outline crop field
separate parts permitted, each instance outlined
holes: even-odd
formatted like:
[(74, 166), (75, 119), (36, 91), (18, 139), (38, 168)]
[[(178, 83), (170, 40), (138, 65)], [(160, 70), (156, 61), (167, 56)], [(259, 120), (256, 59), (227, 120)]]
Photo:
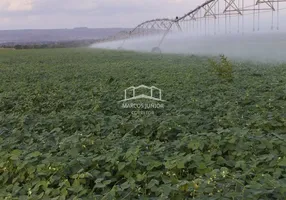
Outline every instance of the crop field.
[[(230, 60), (223, 56), (213, 58), (193, 55), (165, 55), (93, 49), (0, 50), (0, 199), (10, 200), (63, 200), (67, 199), (98, 200), (168, 199), (175, 200), (191, 199), (206, 200), (277, 200), (286, 200), (286, 64), (270, 64)], [(124, 90), (132, 86), (136, 87), (141, 85), (154, 86), (162, 90), (163, 108), (123, 108), (121, 101), (124, 97)]]

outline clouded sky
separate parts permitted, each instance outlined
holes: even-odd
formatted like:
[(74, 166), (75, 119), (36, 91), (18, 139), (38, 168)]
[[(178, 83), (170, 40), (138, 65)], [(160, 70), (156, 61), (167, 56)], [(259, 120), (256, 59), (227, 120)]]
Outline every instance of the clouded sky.
[(160, 18), (180, 16), (196, 7), (197, 5), (202, 3), (205, 0), (0, 0), (0, 30), (11, 29), (22, 29), (63, 28), (86, 27), (94, 28), (107, 27), (133, 27), (143, 21), (155, 18)]
[[(174, 18), (177, 16), (181, 16), (197, 7), (206, 0), (0, 0), (0, 30), (15, 29), (41, 29), (64, 28), (84, 27), (95, 28), (109, 28), (113, 27), (132, 28), (144, 21), (156, 18)], [(280, 16), (281, 25), (286, 19), (286, 12)], [(270, 16), (269, 16), (264, 18), (266, 19), (261, 21), (265, 24), (269, 24)], [(253, 5), (253, 0), (245, 0), (245, 2)], [(250, 24), (251, 18), (250, 20), (244, 20)], [(285, 7), (286, 2), (280, 7)], [(266, 4), (263, 5), (269, 8)]]

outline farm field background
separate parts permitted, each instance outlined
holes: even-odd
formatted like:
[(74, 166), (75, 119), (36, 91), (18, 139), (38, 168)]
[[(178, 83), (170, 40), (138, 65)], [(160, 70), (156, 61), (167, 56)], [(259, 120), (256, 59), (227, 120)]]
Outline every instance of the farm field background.
[[(286, 64), (271, 64), (248, 62), (231, 61), (231, 80), (227, 80), (217, 74), (209, 57), (201, 57), (185, 55), (158, 55), (154, 54), (92, 49), (44, 49), (42, 50), (0, 50), (0, 199), (92, 199), (218, 199), (286, 199)], [(161, 88), (165, 107), (147, 116), (130, 115), (130, 110), (121, 108), (118, 102), (124, 98), (124, 90), (131, 86), (143, 85)]]

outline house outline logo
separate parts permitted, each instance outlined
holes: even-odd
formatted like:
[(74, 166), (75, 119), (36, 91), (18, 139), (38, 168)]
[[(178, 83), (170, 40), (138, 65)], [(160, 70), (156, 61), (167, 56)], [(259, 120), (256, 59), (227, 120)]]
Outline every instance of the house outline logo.
[[(124, 90), (124, 99), (118, 102), (125, 102), (133, 100), (142, 99), (147, 99), (157, 101), (165, 102), (166, 101), (162, 99), (162, 90), (154, 86), (149, 87), (145, 85), (141, 85), (137, 87), (132, 86)], [(142, 88), (151, 90), (150, 91), (150, 96), (146, 95), (147, 94), (142, 94), (136, 95), (136, 90), (138, 89), (142, 89)], [(132, 91), (132, 97), (130, 98), (127, 97), (127, 93), (128, 91)], [(158, 91), (159, 93), (159, 98), (155, 97), (154, 96), (154, 91)]]

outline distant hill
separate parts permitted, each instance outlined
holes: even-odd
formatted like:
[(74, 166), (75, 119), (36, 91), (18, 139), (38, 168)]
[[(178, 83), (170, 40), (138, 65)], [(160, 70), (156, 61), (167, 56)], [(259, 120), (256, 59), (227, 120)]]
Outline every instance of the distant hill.
[(25, 43), (49, 41), (62, 41), (83, 40), (96, 39), (100, 39), (115, 35), (120, 32), (129, 31), (129, 29), (121, 28), (93, 28), (80, 27), (72, 29), (50, 29), (18, 30), (0, 30), (0, 43), (7, 43), (11, 42), (18, 43)]

